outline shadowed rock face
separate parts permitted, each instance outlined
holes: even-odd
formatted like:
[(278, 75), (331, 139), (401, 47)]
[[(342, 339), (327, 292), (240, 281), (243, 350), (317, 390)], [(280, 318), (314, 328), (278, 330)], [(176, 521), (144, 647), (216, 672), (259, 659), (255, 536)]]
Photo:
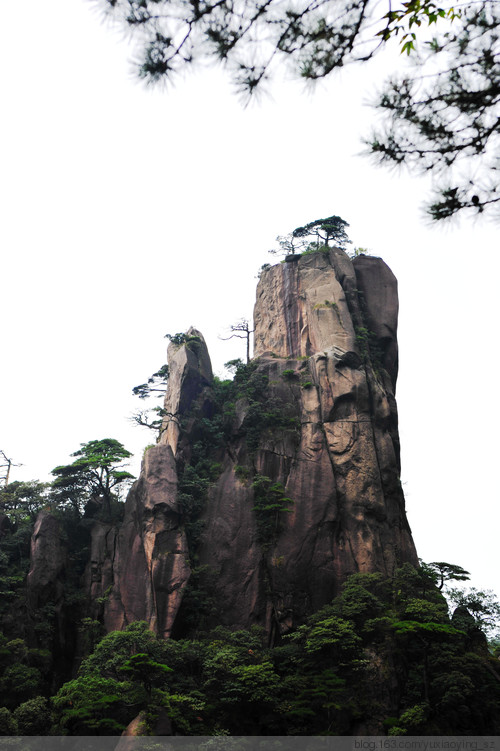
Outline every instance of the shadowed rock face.
[(62, 542), (62, 535), (58, 520), (48, 512), (42, 510), (37, 518), (31, 539), (30, 562), (30, 569), (27, 580), (28, 605), (31, 611), (35, 611), (50, 601), (58, 605), (62, 599), (64, 590), (64, 573), (67, 562), (67, 551)]
[(161, 443), (146, 450), (139, 479), (133, 486), (126, 501), (124, 519), (119, 528), (96, 521), (92, 526), (90, 562), (85, 572), (85, 587), (90, 596), (93, 618), (103, 617), (106, 630), (120, 630), (133, 621), (144, 620), (150, 624), (151, 629), (165, 637), (169, 636), (181, 602), (183, 592), (191, 574), (186, 536), (178, 502), (176, 454), (180, 437), (179, 418), (189, 413), (193, 403), (201, 398), (204, 390), (213, 380), (211, 364), (203, 337), (194, 328), (187, 331), (190, 341), (183, 345), (169, 344), (168, 359), (170, 371), (170, 387), (165, 400), (166, 414)]
[[(20, 629), (27, 626), (30, 640), (32, 644), (52, 651), (58, 664), (57, 668), (65, 669), (74, 645), (74, 637), (67, 621), (64, 603), (66, 583), (66, 570), (68, 562), (68, 551), (64, 542), (59, 520), (48, 511), (43, 510), (38, 515), (31, 538), (30, 565), (26, 586), (28, 613), (28, 623), (20, 625)], [(47, 610), (45, 617), (54, 628), (53, 636), (38, 633), (32, 628), (33, 624), (40, 621), (40, 614)]]
[[(178, 499), (178, 479), (191, 459), (200, 421), (211, 419), (217, 409), (209, 356), (201, 333), (191, 328), (186, 345), (169, 345), (170, 382), (165, 404), (167, 414), (159, 444), (146, 452), (140, 477), (131, 490), (120, 530), (96, 522), (92, 532), (92, 561), (87, 570), (87, 587), (93, 599), (107, 595), (104, 618), (107, 629), (122, 628), (132, 620), (146, 619), (157, 632), (168, 637), (174, 627), (181, 634), (185, 615), (181, 606), (193, 565), (206, 571), (216, 592), (217, 612), (211, 621), (238, 627), (260, 624), (266, 627), (271, 641), (336, 596), (345, 577), (357, 571), (390, 573), (403, 562), (418, 563), (406, 516), (399, 476), (399, 444), (394, 390), (397, 373), (397, 281), (382, 259), (359, 256), (353, 264), (342, 250), (332, 249), (268, 268), (259, 281), (255, 311), (255, 371), (265, 385), (262, 409), (275, 405), (288, 419), (266, 427), (249, 443), (248, 423), (251, 405), (248, 398), (239, 398), (234, 405), (232, 424), (226, 427), (225, 446), (218, 449), (219, 475), (209, 489), (202, 515), (204, 531), (194, 550), (188, 550), (184, 514)], [(257, 478), (268, 478), (268, 487), (279, 483), (283, 495), (290, 499), (288, 510), (276, 511), (269, 535), (264, 541), (255, 508)]]
[[(157, 445), (146, 452), (140, 477), (131, 490), (126, 503), (124, 520), (118, 531), (114, 527), (97, 522), (92, 529), (91, 560), (86, 572), (86, 588), (93, 602), (105, 596), (104, 622), (107, 630), (120, 630), (133, 621), (144, 620), (149, 622), (152, 629), (165, 636), (170, 634), (172, 623), (179, 606), (182, 589), (189, 577), (190, 571), (187, 561), (187, 546), (184, 532), (180, 525), (177, 504), (177, 478), (174, 459), (169, 445)], [(98, 617), (100, 612), (95, 612), (93, 617)]]
[(397, 332), (398, 310), (397, 279), (387, 265), (378, 258), (362, 255), (353, 260), (360, 301), (367, 327), (373, 332), (379, 347), (383, 365), (391, 377), (392, 385), (395, 393), (398, 368), (398, 353)]

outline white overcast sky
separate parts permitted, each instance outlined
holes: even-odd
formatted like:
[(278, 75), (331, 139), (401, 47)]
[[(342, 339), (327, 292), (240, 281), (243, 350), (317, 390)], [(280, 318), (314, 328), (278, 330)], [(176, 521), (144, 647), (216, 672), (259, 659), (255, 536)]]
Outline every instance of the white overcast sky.
[(150, 435), (129, 423), (129, 415), (139, 406), (130, 389), (143, 381), (165, 361), (166, 335), (194, 325), (206, 336), (215, 372), (223, 374), (223, 362), (244, 354), (243, 342), (218, 340), (235, 320), (252, 315), (257, 273), (277, 235), (319, 217), (338, 214), (350, 223), (350, 239), (385, 259), (398, 278), (400, 297), (400, 376), (397, 390), (407, 511), (419, 554), (425, 561), (446, 560), (471, 570), (475, 586), (500, 590), (497, 571), (499, 518), (498, 280), (500, 271), (498, 225), (464, 221), (452, 228), (430, 228), (421, 213), (427, 181), (393, 174), (358, 156), (375, 114), (364, 104), (382, 82), (387, 62), (343, 72), (308, 95), (300, 83), (282, 81), (259, 103), (244, 110), (220, 69), (199, 71), (168, 91), (147, 89), (131, 75), (132, 48), (121, 35), (105, 24), (89, 0), (27, 0), (3, 4), (0, 34), (1, 188), (1, 289), (0, 448), (23, 466), (13, 470), (11, 479), (48, 479), (51, 468), (66, 462), (83, 441), (114, 436), (134, 452), (134, 472)]

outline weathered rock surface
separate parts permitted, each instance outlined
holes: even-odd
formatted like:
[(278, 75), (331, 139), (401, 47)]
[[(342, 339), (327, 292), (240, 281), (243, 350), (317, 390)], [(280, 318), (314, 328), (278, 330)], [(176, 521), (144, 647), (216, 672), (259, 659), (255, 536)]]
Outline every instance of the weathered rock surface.
[(254, 312), (255, 333), (254, 338), (254, 358), (271, 353), (281, 358), (308, 357), (319, 352), (336, 350), (340, 353), (356, 350), (354, 326), (347, 298), (357, 286), (353, 266), (343, 251), (332, 250), (329, 255), (319, 253), (301, 257), (293, 262), (276, 265), (263, 272), (257, 290), (257, 299)]
[(388, 266), (378, 258), (364, 255), (360, 255), (353, 260), (353, 265), (356, 277), (360, 302), (367, 328), (374, 334), (380, 351), (383, 366), (390, 375), (394, 392), (395, 392), (398, 369), (398, 353), (397, 330), (399, 304), (397, 290), (397, 280)]
[[(264, 624), (271, 634), (276, 627), (283, 632), (336, 595), (341, 584), (350, 573), (378, 571), (388, 575), (402, 562), (418, 563), (406, 516), (399, 476), (399, 449), (396, 406), (392, 388), (397, 366), (397, 287), (392, 273), (380, 259), (359, 259), (355, 270), (344, 252), (333, 249), (328, 255), (316, 254), (270, 268), (260, 279), (255, 310), (255, 347), (259, 370), (269, 378), (269, 398), (291, 406), (300, 420), (300, 430), (295, 435), (279, 430), (263, 439), (250, 462), (256, 472), (282, 484), (293, 503), (290, 513), (281, 513), (282, 530), (270, 550), (263, 552), (257, 536), (252, 485), (239, 480), (234, 466), (250, 463), (244, 441), (232, 446), (225, 458), (222, 475), (212, 490), (206, 513), (207, 531), (198, 557), (214, 571), (224, 604), (222, 619), (227, 623), (247, 626), (253, 623)], [(381, 360), (374, 365), (367, 349), (384, 342)], [(356, 291), (362, 285), (364, 300)], [(366, 329), (373, 333), (367, 342)], [(370, 288), (372, 278), (378, 286)]]
[(191, 573), (187, 541), (178, 500), (176, 455), (181, 434), (179, 424), (180, 416), (188, 413), (194, 401), (200, 398), (213, 378), (210, 360), (203, 337), (193, 328), (187, 332), (189, 340), (183, 345), (170, 344), (168, 350), (170, 385), (165, 402), (166, 415), (160, 443), (146, 451), (139, 480), (133, 485), (126, 502), (124, 520), (118, 527), (97, 521), (92, 525), (90, 561), (85, 573), (85, 588), (89, 595), (93, 617), (103, 619), (106, 630), (121, 630), (133, 621), (144, 620), (150, 624), (151, 629), (165, 637), (169, 636), (182, 599), (182, 595)]
[[(258, 623), (266, 628), (271, 641), (333, 598), (348, 575), (358, 571), (391, 574), (397, 564), (418, 561), (406, 517), (399, 475), (399, 443), (394, 392), (397, 373), (397, 282), (383, 260), (359, 256), (353, 263), (341, 249), (307, 255), (264, 271), (259, 282), (255, 310), (255, 372), (265, 386), (260, 406), (287, 418), (265, 426), (249, 443), (250, 398), (238, 398), (230, 425), (225, 424), (225, 445), (213, 450), (219, 474), (209, 489), (200, 519), (204, 531), (190, 551), (186, 534), (187, 519), (178, 484), (193, 457), (202, 422), (211, 421), (217, 410), (210, 359), (201, 333), (191, 328), (184, 343), (169, 345), (170, 382), (165, 402), (166, 414), (159, 443), (146, 452), (141, 474), (127, 498), (124, 522), (118, 528), (95, 521), (91, 533), (91, 560), (85, 574), (86, 588), (93, 604), (93, 617), (103, 618), (107, 630), (121, 629), (134, 620), (146, 620), (158, 634), (183, 633), (184, 614), (182, 604), (193, 570), (208, 573), (217, 606), (211, 622), (243, 627)], [(276, 512), (275, 532), (264, 542), (256, 514), (255, 479), (263, 477), (280, 486), (292, 503), (287, 511)]]
[(37, 518), (31, 540), (30, 561), (30, 568), (27, 579), (27, 586), (28, 602), (31, 609), (35, 610), (43, 606), (49, 601), (57, 603), (62, 599), (64, 588), (64, 573), (67, 561), (67, 551), (62, 542), (62, 536), (59, 522), (50, 512), (42, 511)]
[(169, 380), (169, 387), (166, 395), (164, 408), (166, 413), (164, 420), (161, 442), (171, 446), (174, 456), (177, 452), (177, 446), (180, 434), (179, 425), (179, 415), (187, 415), (194, 401), (204, 389), (212, 383), (213, 376), (210, 358), (202, 334), (192, 327), (185, 333), (189, 341), (183, 345), (170, 344), (168, 348)]
[(180, 602), (181, 594), (190, 574), (187, 558), (187, 545), (184, 532), (179, 523), (177, 499), (177, 479), (173, 455), (169, 446), (157, 445), (146, 452), (140, 477), (131, 490), (126, 503), (124, 520), (118, 531), (112, 526), (96, 523), (92, 531), (91, 564), (87, 571), (87, 587), (94, 602), (97, 597), (105, 598), (104, 621), (107, 630), (120, 630), (133, 621), (146, 620), (154, 631), (168, 637)]
[(66, 614), (64, 605), (68, 552), (64, 542), (59, 520), (48, 511), (41, 511), (37, 518), (31, 539), (30, 568), (27, 578), (27, 600), (29, 620), (28, 627), (45, 615), (47, 625), (53, 626), (53, 643), (49, 643), (43, 632), (33, 632), (31, 636), (32, 642), (44, 648), (51, 648), (59, 660), (65, 661), (67, 652), (71, 650), (72, 645), (68, 645), (68, 639), (72, 642), (72, 635), (68, 634)]

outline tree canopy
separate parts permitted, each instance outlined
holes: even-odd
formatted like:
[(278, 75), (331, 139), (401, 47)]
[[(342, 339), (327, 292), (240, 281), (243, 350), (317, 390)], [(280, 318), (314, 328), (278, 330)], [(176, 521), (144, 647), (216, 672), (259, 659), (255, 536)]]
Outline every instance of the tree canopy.
[(268, 251), (271, 253), (283, 252), (285, 255), (317, 250), (323, 247), (327, 248), (331, 245), (345, 249), (346, 244), (353, 242), (348, 237), (345, 228), (350, 226), (347, 222), (336, 214), (326, 218), (314, 220), (303, 226), (299, 226), (285, 236), (278, 236), (276, 239), (280, 247), (280, 251), (272, 250)]
[(500, 25), (499, 2), (491, 1), (466, 4), (457, 22), (446, 32), (429, 41), (416, 59), (417, 64), (413, 72), (394, 76), (379, 96), (376, 106), (385, 116), (385, 126), (374, 133), (368, 142), (370, 150), (381, 163), (406, 166), (420, 174), (431, 173), (437, 177), (437, 187), (426, 209), (433, 220), (447, 219), (463, 209), (481, 213), (487, 209), (500, 208), (500, 194), (498, 181), (500, 136), (500, 37), (498, 30)]
[(0, 489), (0, 510), (6, 513), (16, 526), (20, 520), (25, 519), (34, 520), (38, 512), (49, 500), (47, 495), (48, 483), (41, 483), (37, 481), (15, 481)]
[(154, 721), (163, 707), (171, 721), (174, 735), (347, 735), (358, 722), (381, 722), (388, 735), (495, 733), (498, 729), (499, 683), (495, 660), (487, 655), (482, 642), (448, 615), (446, 603), (425, 568), (418, 570), (406, 563), (389, 580), (379, 573), (356, 573), (346, 580), (339, 595), (270, 647), (263, 629), (231, 630), (221, 626), (202, 632), (199, 621), (192, 624), (195, 634), (162, 640), (150, 631), (146, 623), (132, 623), (121, 632), (110, 632), (81, 663), (78, 678), (64, 684), (53, 699), (55, 727), (71, 734), (118, 732), (141, 711), (147, 733), (154, 735)]
[[(148, 378), (147, 382), (134, 387), (132, 390), (133, 395), (137, 396), (142, 400), (146, 400), (153, 396), (164, 399), (170, 373), (168, 364), (164, 363), (160, 368)], [(131, 416), (131, 420), (137, 425), (153, 430), (159, 437), (161, 430), (163, 419), (167, 413), (163, 407), (155, 406), (155, 407), (138, 410)]]
[(442, 18), (454, 19), (456, 15), (447, 2), (443, 8), (428, 0), (410, 0), (395, 7), (387, 0), (382, 6), (374, 0), (325, 0), (315, 3), (283, 3), (278, 0), (236, 0), (232, 2), (167, 0), (100, 0), (102, 7), (137, 33), (140, 44), (138, 63), (138, 75), (148, 81), (171, 80), (178, 73), (201, 61), (219, 60), (224, 62), (237, 89), (250, 94), (271, 78), (279, 64), (285, 64), (305, 79), (313, 80), (325, 77), (335, 69), (353, 62), (367, 62), (392, 38), (400, 35), (403, 52), (410, 52), (415, 46), (413, 27), (433, 23)]
[(82, 498), (86, 493), (84, 500), (89, 500), (88, 495), (102, 498), (105, 510), (109, 513), (113, 489), (125, 482), (135, 478), (129, 472), (124, 470), (124, 465), (119, 463), (133, 455), (120, 442), (115, 439), (106, 438), (82, 443), (80, 449), (70, 455), (78, 458), (71, 464), (58, 466), (51, 471), (55, 478), (52, 485), (60, 502), (68, 501), (79, 511)]
[(147, 382), (134, 387), (132, 393), (142, 399), (148, 398), (154, 392), (162, 396), (164, 396), (168, 381), (169, 375), (169, 368), (168, 364), (163, 364), (158, 371), (154, 373), (149, 377)]
[(425, 570), (426, 574), (432, 578), (441, 591), (448, 581), (465, 581), (470, 579), (470, 573), (458, 565), (445, 562), (432, 562), (428, 564), (421, 562), (421, 567)]
[[(136, 34), (139, 42), (138, 74), (148, 82), (168, 81), (201, 61), (222, 61), (238, 91), (250, 96), (271, 79), (277, 69), (284, 66), (308, 81), (318, 80), (351, 63), (366, 63), (393, 39), (398, 38), (402, 52), (412, 56), (414, 67), (390, 79), (374, 104), (385, 117), (385, 123), (368, 138), (369, 152), (381, 163), (408, 166), (413, 172), (430, 173), (437, 178), (437, 185), (426, 209), (433, 220), (447, 219), (465, 208), (482, 214), (486, 209), (499, 208), (498, 160), (500, 81), (499, 0), (470, 1), (456, 8), (448, 1), (438, 5), (430, 0), (411, 0), (379, 3), (374, 0), (325, 0), (315, 3), (284, 3), (279, 0), (202, 0), (99, 0), (100, 4)], [(433, 39), (425, 29), (437, 30)]]

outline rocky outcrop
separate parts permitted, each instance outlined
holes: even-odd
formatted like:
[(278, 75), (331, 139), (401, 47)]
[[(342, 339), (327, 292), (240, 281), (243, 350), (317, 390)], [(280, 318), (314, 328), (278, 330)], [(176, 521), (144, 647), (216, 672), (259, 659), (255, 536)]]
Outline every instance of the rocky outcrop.
[[(418, 563), (405, 513), (403, 495), (399, 479), (399, 449), (396, 407), (392, 387), (397, 365), (397, 291), (394, 277), (382, 260), (357, 258), (356, 271), (344, 252), (332, 249), (329, 254), (316, 253), (265, 270), (258, 285), (255, 313), (255, 349), (259, 372), (268, 380), (267, 400), (279, 404), (297, 419), (297, 430), (266, 431), (252, 457), (243, 437), (233, 442), (225, 457), (221, 477), (210, 492), (206, 515), (206, 533), (199, 554), (200, 561), (214, 571), (224, 604), (223, 621), (245, 627), (255, 622), (266, 626), (269, 633), (286, 630), (335, 596), (346, 576), (357, 571), (390, 574), (400, 562)], [(264, 551), (258, 541), (253, 482), (241, 479), (238, 466), (251, 466), (250, 478), (258, 474), (281, 484), (294, 504), (279, 516), (280, 533)], [(377, 290), (369, 289), (372, 278), (379, 280)]]
[(286, 263), (273, 266), (263, 272), (257, 290), (257, 299), (254, 312), (255, 331), (254, 336), (254, 357), (262, 357), (270, 354), (282, 358), (300, 358), (335, 349), (339, 354), (356, 350), (354, 324), (349, 306), (348, 298), (353, 299), (356, 281), (352, 265), (345, 253), (333, 250), (329, 255), (318, 253), (295, 258)]
[(30, 556), (30, 567), (26, 584), (28, 613), (28, 623), (23, 625), (28, 627), (31, 643), (51, 650), (61, 664), (66, 662), (68, 652), (71, 652), (73, 645), (73, 635), (69, 633), (65, 603), (65, 598), (67, 585), (66, 572), (68, 561), (68, 554), (59, 520), (48, 511), (39, 512), (32, 534)]
[(294, 258), (263, 271), (259, 282), (255, 310), (255, 357), (225, 392), (214, 387), (210, 359), (201, 333), (190, 328), (183, 340), (169, 346), (170, 379), (160, 442), (146, 452), (140, 477), (129, 494), (121, 528), (95, 522), (92, 532), (91, 563), (87, 569), (87, 589), (100, 608), (107, 629), (120, 629), (133, 620), (147, 620), (158, 634), (184, 633), (189, 623), (189, 603), (196, 602), (195, 619), (203, 620), (203, 602), (210, 600), (206, 623), (245, 627), (258, 623), (266, 628), (271, 642), (335, 596), (346, 577), (355, 571), (390, 573), (402, 562), (418, 563), (406, 516), (399, 474), (399, 444), (394, 393), (397, 374), (397, 281), (382, 259), (359, 256), (353, 263), (342, 250), (333, 249)]
[(398, 367), (398, 351), (397, 332), (398, 312), (399, 308), (396, 278), (388, 266), (379, 258), (364, 255), (360, 255), (353, 260), (359, 299), (366, 327), (372, 334), (383, 366), (391, 378), (392, 388), (395, 394)]
[(27, 588), (28, 602), (30, 609), (34, 611), (42, 607), (49, 601), (58, 604), (62, 599), (64, 591), (64, 574), (67, 562), (67, 551), (62, 541), (63, 537), (58, 519), (48, 512), (42, 510), (37, 517), (31, 540), (30, 561), (30, 568), (27, 579)]
[[(177, 479), (174, 459), (169, 445), (157, 445), (146, 452), (140, 477), (131, 490), (126, 503), (124, 519), (118, 530), (113, 526), (95, 522), (91, 535), (91, 560), (86, 572), (87, 588), (93, 603), (102, 603), (104, 624), (107, 630), (120, 630), (133, 621), (146, 620), (155, 631), (164, 636), (169, 635), (179, 606), (182, 590), (189, 578), (190, 571), (187, 559), (187, 544), (185, 534), (179, 522), (177, 498)], [(99, 617), (99, 610), (92, 615)]]
[(176, 457), (180, 435), (180, 417), (188, 414), (194, 401), (200, 399), (213, 378), (210, 360), (203, 338), (195, 329), (190, 329), (183, 344), (170, 344), (168, 353), (170, 385), (165, 404), (166, 415), (161, 442), (146, 451), (139, 480), (133, 486), (126, 501), (124, 520), (118, 527), (96, 521), (92, 526), (90, 562), (85, 574), (86, 590), (90, 596), (93, 617), (102, 619), (107, 630), (120, 630), (133, 621), (146, 620), (154, 631), (165, 637), (169, 636), (191, 572), (187, 542), (178, 498)]

